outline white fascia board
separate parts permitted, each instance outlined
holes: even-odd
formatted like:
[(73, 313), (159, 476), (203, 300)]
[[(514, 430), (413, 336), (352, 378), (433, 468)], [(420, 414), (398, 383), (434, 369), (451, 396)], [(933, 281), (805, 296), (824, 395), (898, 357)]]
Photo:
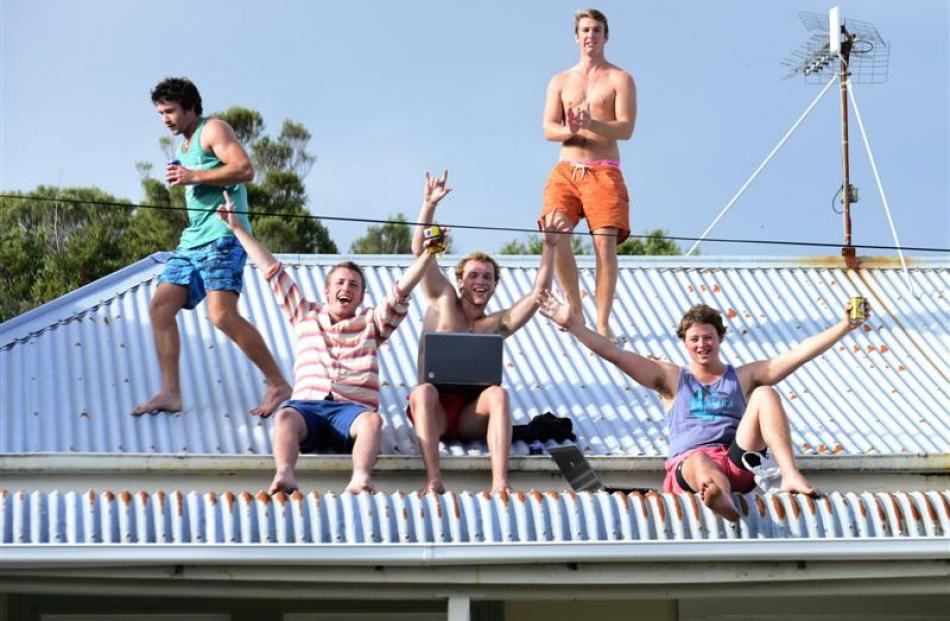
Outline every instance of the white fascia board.
[(950, 560), (950, 537), (912, 539), (859, 538), (843, 540), (815, 540), (781, 539), (757, 541), (688, 541), (616, 543), (610, 542), (589, 542), (477, 544), (83, 544), (8, 544), (1, 547), (0, 568), (26, 567), (107, 566), (164, 564), (291, 565), (390, 566), (497, 565), (525, 563), (685, 562), (796, 561)]

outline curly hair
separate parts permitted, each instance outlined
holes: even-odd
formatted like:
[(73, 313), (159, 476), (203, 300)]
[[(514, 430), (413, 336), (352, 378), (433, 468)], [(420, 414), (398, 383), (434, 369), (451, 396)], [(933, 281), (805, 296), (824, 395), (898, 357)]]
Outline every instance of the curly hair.
[(713, 326), (721, 339), (725, 336), (727, 329), (724, 325), (721, 313), (718, 311), (704, 304), (700, 304), (692, 307), (684, 314), (677, 329), (677, 335), (681, 340), (685, 339), (686, 331), (695, 324), (707, 324)]
[(167, 78), (160, 82), (151, 92), (151, 99), (154, 104), (163, 101), (175, 102), (180, 104), (184, 110), (194, 110), (199, 116), (203, 112), (201, 96), (196, 86), (188, 78)]
[(463, 276), (465, 265), (471, 261), (478, 261), (490, 263), (493, 267), (493, 278), (496, 284), (500, 279), (500, 266), (492, 257), (485, 253), (480, 251), (474, 251), (461, 259), (457, 264), (455, 270), (455, 274), (457, 279), (461, 280)]

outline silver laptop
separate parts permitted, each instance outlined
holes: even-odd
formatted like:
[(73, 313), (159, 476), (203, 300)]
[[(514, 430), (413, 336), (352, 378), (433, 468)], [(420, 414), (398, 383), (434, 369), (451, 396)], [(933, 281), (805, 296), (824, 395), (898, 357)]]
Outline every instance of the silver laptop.
[(501, 384), (503, 375), (503, 339), (500, 335), (490, 334), (450, 333), (429, 333), (424, 336), (422, 352), (423, 360), (421, 381), (432, 383), (441, 389), (461, 392), (481, 390), (488, 386)]
[(620, 492), (627, 493), (638, 492), (644, 494), (651, 490), (643, 488), (620, 488), (608, 487), (603, 484), (584, 455), (575, 444), (567, 444), (567, 445), (550, 447), (546, 449), (573, 490), (589, 492), (604, 491), (608, 493)]
[(593, 492), (605, 489), (602, 483), (583, 454), (575, 444), (551, 447), (547, 450), (563, 475), (574, 491), (584, 491)]

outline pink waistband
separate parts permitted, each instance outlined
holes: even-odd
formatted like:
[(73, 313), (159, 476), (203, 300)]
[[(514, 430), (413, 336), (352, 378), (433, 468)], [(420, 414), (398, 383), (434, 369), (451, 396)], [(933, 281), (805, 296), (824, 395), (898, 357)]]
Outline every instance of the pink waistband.
[(576, 167), (583, 167), (600, 166), (618, 169), (620, 169), (620, 162), (618, 161), (607, 159), (600, 159), (602, 160), (580, 161), (582, 162), (563, 161), (561, 162)]

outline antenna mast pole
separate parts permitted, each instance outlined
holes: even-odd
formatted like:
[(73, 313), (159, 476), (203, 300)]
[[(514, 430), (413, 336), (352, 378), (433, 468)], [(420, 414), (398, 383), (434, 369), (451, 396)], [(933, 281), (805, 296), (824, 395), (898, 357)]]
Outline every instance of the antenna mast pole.
[(852, 234), (850, 208), (853, 198), (850, 182), (847, 85), (848, 77), (848, 63), (855, 36), (850, 34), (844, 25), (840, 23), (838, 7), (834, 7), (829, 13), (830, 27), (830, 52), (838, 48), (840, 97), (841, 101), (841, 129), (843, 180), (842, 189), (844, 238), (844, 245), (840, 251), (847, 266), (853, 269), (856, 265), (856, 253), (852, 241)]

